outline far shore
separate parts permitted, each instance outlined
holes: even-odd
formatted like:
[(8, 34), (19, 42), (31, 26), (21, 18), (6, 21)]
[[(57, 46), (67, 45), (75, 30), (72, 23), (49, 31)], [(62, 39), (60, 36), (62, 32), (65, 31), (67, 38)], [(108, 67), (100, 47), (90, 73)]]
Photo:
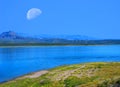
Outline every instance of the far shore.
[(85, 45), (81, 44), (79, 44), (75, 45), (77, 44), (64, 45), (58, 45), (52, 44), (54, 45), (50, 44), (52, 45), (0, 45), (0, 48), (4, 48), (17, 47), (47, 47), (51, 46), (49, 47), (60, 46), (105, 46), (116, 45), (120, 45), (120, 44), (91, 44), (87, 45), (83, 44)]

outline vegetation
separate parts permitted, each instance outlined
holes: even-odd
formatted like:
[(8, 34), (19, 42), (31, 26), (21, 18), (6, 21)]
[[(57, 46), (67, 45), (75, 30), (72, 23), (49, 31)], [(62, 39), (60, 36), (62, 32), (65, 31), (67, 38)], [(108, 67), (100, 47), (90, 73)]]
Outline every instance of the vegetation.
[(32, 39), (28, 40), (24, 40), (20, 41), (22, 40), (18, 40), (14, 39), (16, 40), (7, 40), (9, 41), (5, 40), (7, 41), (3, 40), (0, 40), (0, 46), (49, 46), (60, 45), (58, 46), (62, 45), (60, 46), (65, 45), (120, 45), (120, 40), (73, 40), (59, 39), (47, 39), (37, 40), (39, 39), (35, 40), (30, 40)]
[(35, 78), (29, 78), (15, 79), (15, 80), (0, 84), (0, 87), (120, 87), (120, 63), (116, 62), (106, 63), (101, 62), (99, 63), (89, 63), (79, 64), (64, 66), (57, 67), (48, 71), (49, 72), (39, 77)]

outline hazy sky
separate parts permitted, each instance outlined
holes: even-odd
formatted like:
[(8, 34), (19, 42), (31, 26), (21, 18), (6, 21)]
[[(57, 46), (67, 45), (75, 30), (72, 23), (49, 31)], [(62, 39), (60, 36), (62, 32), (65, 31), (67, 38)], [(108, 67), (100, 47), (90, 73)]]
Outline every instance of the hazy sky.
[[(0, 0), (0, 32), (11, 30), (16, 32), (29, 34), (33, 35), (46, 34), (67, 34), (84, 35), (101, 38), (120, 38), (120, 0)], [(32, 8), (38, 8), (41, 10), (41, 14), (35, 18), (28, 20), (26, 16), (29, 9), (31, 9)]]

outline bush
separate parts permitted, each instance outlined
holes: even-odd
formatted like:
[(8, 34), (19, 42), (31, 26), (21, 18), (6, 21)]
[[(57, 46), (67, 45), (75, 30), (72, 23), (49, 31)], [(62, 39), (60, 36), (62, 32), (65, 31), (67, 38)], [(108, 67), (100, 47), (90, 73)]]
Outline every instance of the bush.
[(85, 81), (80, 79), (80, 78), (73, 76), (68, 77), (66, 80), (64, 80), (65, 87), (74, 87), (78, 85), (84, 84), (85, 82)]

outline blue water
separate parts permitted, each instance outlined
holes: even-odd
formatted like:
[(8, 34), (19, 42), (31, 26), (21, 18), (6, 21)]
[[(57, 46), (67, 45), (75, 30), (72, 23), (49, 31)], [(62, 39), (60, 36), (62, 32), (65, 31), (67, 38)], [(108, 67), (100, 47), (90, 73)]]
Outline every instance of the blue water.
[(43, 70), (55, 67), (60, 65), (73, 64), (88, 62), (103, 62), (101, 61), (110, 62), (114, 61), (116, 62), (120, 61), (120, 45), (106, 45), (104, 46), (51, 46), (29, 47), (1, 47), (0, 50), (0, 82), (6, 81), (17, 77), (28, 73), (33, 72), (40, 70)]

